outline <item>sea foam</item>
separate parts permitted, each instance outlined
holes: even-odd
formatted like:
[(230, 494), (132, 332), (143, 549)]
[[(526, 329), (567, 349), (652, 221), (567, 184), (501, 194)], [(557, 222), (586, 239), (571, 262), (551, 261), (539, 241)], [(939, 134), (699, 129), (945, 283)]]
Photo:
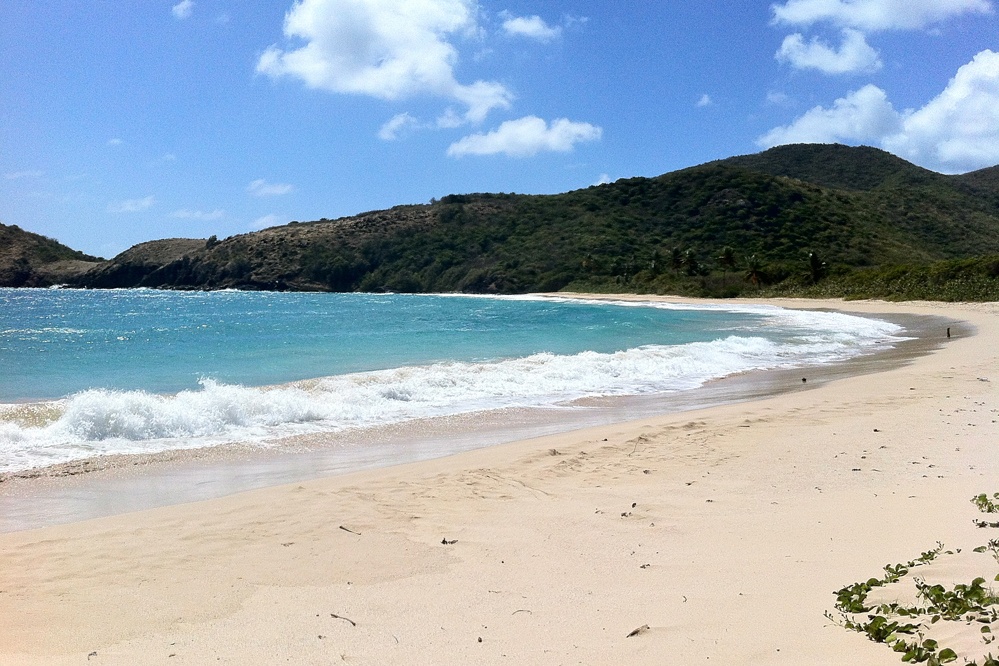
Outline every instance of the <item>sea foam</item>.
[(545, 353), (486, 362), (446, 362), (327, 377), (270, 387), (244, 387), (202, 378), (199, 389), (163, 396), (142, 391), (86, 390), (60, 400), (30, 405), (0, 406), (0, 472), (9, 472), (111, 453), (133, 454), (212, 446), (228, 442), (264, 442), (287, 435), (364, 428), (418, 419), (516, 407), (563, 407), (580, 398), (665, 393), (695, 388), (713, 379), (747, 371), (835, 362), (866, 352), (876, 344), (896, 341), (901, 328), (891, 323), (836, 313), (794, 311), (747, 305), (740, 309), (765, 316), (760, 326), (780, 332), (765, 337), (743, 329), (713, 341), (674, 345), (648, 345), (611, 353), (584, 352), (568, 355)]

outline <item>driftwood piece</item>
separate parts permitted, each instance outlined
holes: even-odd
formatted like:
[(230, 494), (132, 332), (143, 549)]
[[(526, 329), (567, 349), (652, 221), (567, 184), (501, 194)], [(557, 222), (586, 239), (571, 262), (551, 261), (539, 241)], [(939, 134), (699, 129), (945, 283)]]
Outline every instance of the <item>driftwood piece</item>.
[(357, 626), (356, 622), (355, 622), (349, 618), (335, 614), (331, 613), (331, 617), (335, 619), (339, 619), (344, 620), (348, 622), (353, 626), (355, 627)]
[(630, 638), (643, 633), (650, 630), (650, 626), (646, 624), (631, 631), (625, 638)]

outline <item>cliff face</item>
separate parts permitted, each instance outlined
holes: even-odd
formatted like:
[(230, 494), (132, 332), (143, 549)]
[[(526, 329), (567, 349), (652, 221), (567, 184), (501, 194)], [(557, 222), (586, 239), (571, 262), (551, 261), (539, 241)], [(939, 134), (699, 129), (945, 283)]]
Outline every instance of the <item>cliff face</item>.
[(731, 158), (651, 178), (634, 178), (557, 195), (476, 194), (447, 196), (426, 205), (402, 206), (340, 219), (291, 224), (218, 240), (171, 239), (141, 243), (109, 261), (99, 262), (20, 229), (22, 249), (30, 236), (62, 248), (62, 256), (35, 250), (8, 261), (0, 283), (12, 286), (42, 286), (55, 283), (97, 288), (120, 287), (357, 291), (514, 293), (584, 287), (731, 296), (747, 286), (741, 274), (752, 273), (751, 284), (812, 283), (827, 274), (841, 274), (861, 268), (903, 264), (914, 265), (999, 253), (999, 167), (954, 177), (928, 171), (878, 149), (826, 145), (784, 146), (754, 155)]
[(90, 267), (89, 270), (70, 279), (67, 283), (95, 288), (138, 287), (143, 286), (163, 286), (163, 280), (156, 275), (163, 267), (203, 252), (206, 246), (207, 241), (203, 239), (166, 239), (142, 243), (132, 247), (112, 259)]

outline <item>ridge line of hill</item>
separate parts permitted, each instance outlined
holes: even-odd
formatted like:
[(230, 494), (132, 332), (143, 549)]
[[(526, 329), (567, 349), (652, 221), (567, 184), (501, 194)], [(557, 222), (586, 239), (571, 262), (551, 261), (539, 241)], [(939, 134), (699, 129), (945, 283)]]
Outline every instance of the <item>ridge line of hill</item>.
[[(802, 143), (715, 161), (650, 178), (639, 177), (554, 195), (475, 194), (449, 195), (428, 204), (403, 205), (343, 218), (284, 225), (222, 239), (167, 239), (141, 243), (106, 261), (87, 256), (38, 235), (0, 224), (0, 286), (146, 287), (176, 289), (262, 289), (287, 290), (512, 293), (577, 289), (732, 296), (763, 288), (802, 292), (905, 266), (925, 271), (938, 262), (972, 261), (975, 280), (990, 280), (988, 261), (974, 258), (999, 255), (999, 166), (960, 175), (936, 174), (876, 148)], [(975, 288), (988, 294), (991, 282)]]

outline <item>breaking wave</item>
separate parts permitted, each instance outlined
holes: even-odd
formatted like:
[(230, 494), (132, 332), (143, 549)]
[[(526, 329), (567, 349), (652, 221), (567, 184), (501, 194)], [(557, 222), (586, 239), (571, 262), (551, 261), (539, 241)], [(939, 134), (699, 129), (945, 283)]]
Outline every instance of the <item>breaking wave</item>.
[(522, 358), (479, 363), (451, 362), (334, 376), (271, 387), (254, 388), (201, 379), (199, 389), (164, 396), (142, 391), (86, 390), (57, 401), (0, 406), (0, 472), (11, 472), (105, 454), (131, 454), (210, 446), (237, 441), (263, 442), (283, 436), (313, 432), (334, 432), (426, 418), (514, 407), (558, 407), (580, 398), (665, 393), (695, 388), (711, 380), (748, 371), (834, 362), (863, 353), (879, 343), (895, 341), (901, 327), (889, 323), (834, 313), (804, 312), (755, 307), (746, 310), (767, 316), (764, 326), (785, 332), (765, 337), (742, 330), (715, 341), (673, 345), (649, 345), (612, 353), (584, 352), (572, 355), (541, 353)]

